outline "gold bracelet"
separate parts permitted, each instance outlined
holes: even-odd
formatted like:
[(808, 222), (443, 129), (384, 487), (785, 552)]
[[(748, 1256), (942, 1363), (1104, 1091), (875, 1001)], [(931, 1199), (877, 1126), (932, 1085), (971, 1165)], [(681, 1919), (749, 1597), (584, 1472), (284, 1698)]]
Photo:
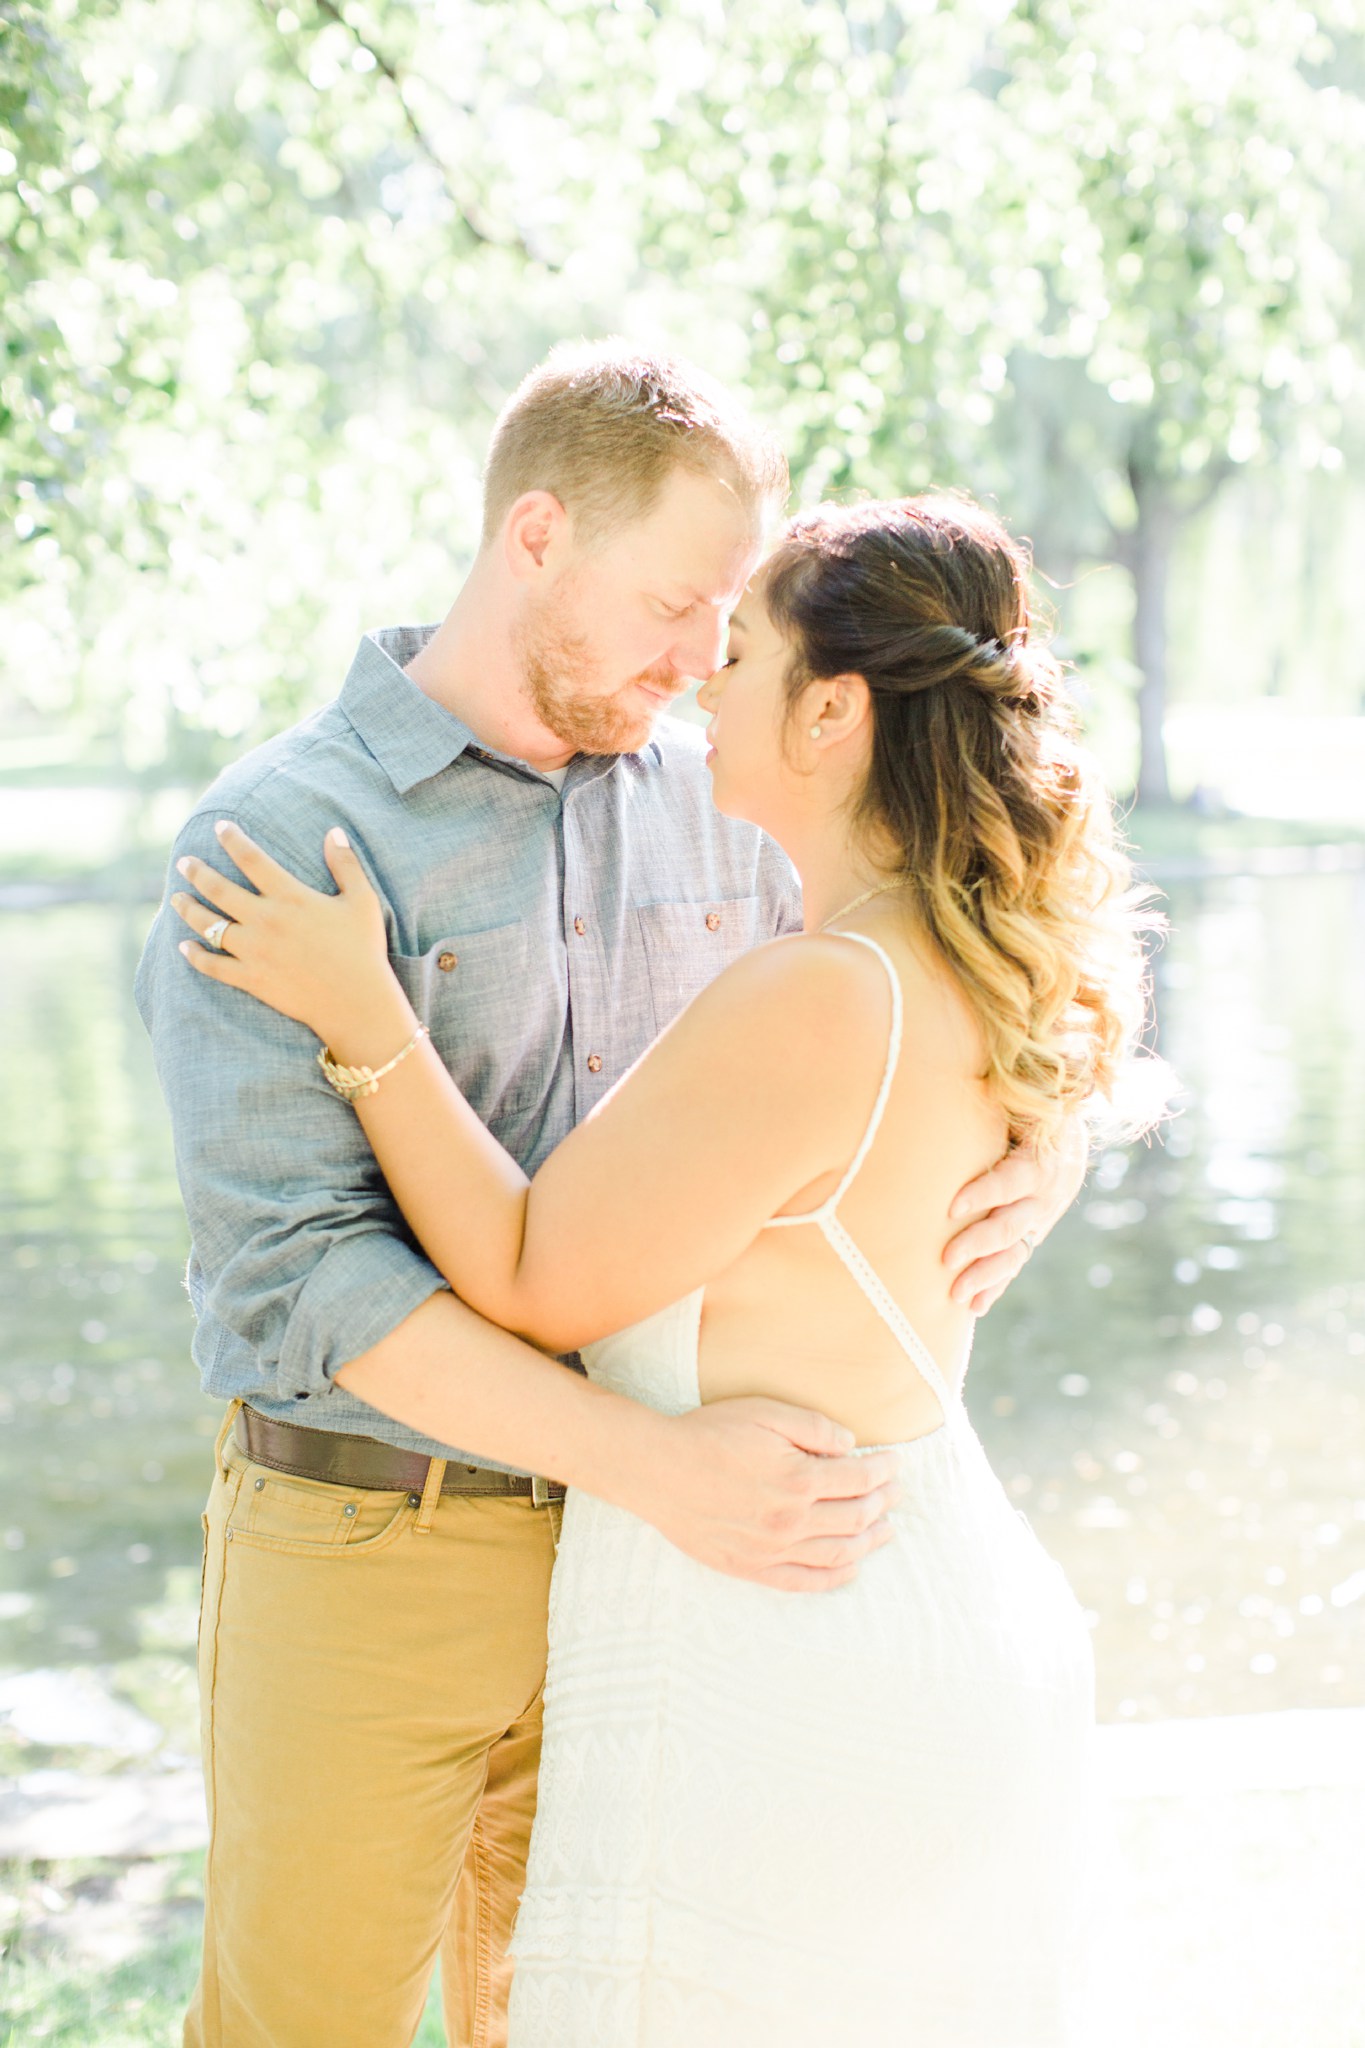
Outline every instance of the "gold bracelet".
[(414, 1050), (422, 1038), (429, 1035), (429, 1027), (422, 1023), (407, 1044), (388, 1062), (376, 1070), (366, 1066), (349, 1067), (333, 1061), (326, 1045), (317, 1054), (317, 1062), (331, 1087), (348, 1102), (353, 1103), (360, 1097), (376, 1093), (381, 1079), (395, 1068)]

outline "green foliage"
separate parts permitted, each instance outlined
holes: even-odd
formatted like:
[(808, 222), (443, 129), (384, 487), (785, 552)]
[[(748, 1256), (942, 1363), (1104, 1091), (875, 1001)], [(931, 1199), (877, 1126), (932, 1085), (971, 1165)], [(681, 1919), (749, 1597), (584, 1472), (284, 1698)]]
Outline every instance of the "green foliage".
[(1291, 0), (1153, 0), (1138, 20), (1096, 0), (743, 0), (496, 0), (125, 0), (0, 0), (0, 226), (5, 226), (2, 522), (17, 536), (0, 570), (17, 721), (39, 735), (63, 714), (87, 753), (102, 743), (137, 769), (190, 773), (331, 691), (361, 624), (442, 608), (477, 533), (477, 466), (493, 411), (524, 369), (559, 335), (612, 329), (669, 337), (751, 390), (785, 438), (802, 495), (957, 484), (994, 493), (1058, 573), (1118, 557), (1138, 579), (1140, 666), (1159, 684), (1171, 529), (1230, 473), (1259, 462), (1336, 463), (1359, 367), (1348, 294), (1361, 247), (1350, 167), (1360, 156), (1362, 45), (1340, 0), (1312, 18)]
[[(8, 431), (0, 512), (22, 542), (5, 574), (29, 599), (13, 608), (9, 655), (37, 713), (73, 710), (91, 732), (108, 731), (134, 767), (170, 760), (189, 773), (207, 765), (195, 735), (243, 736), (281, 724), (348, 653), (353, 623), (328, 631), (336, 598), (426, 537), (428, 555), (443, 558), (473, 532), (477, 449), (504, 384), (490, 369), (527, 259), (488, 226), (473, 227), (417, 141), (400, 93), (362, 40), (334, 19), (304, 37), (288, 12), (226, 0), (135, 0), (119, 9), (63, 3), (41, 17), (27, 7), (7, 21), (4, 147), (15, 160), (7, 200), (23, 214), (6, 261)], [(523, 325), (533, 354), (543, 341), (532, 307)]]
[(1313, 68), (1331, 62), (1332, 45), (1311, 14), (1285, 0), (1242, 11), (1219, 0), (1159, 0), (1125, 23), (1093, 0), (1050, 0), (1015, 13), (1002, 35), (1010, 72), (1000, 97), (1060, 227), (1043, 267), (1051, 316), (1018, 367), (1018, 386), (1036, 431), (1051, 432), (1065, 470), (1054, 519), (1073, 522), (1073, 545), (1096, 554), (1134, 523), (1133, 478), (1157, 484), (1186, 506), (1238, 466), (1287, 454), (1310, 465), (1339, 466), (1342, 411), (1354, 392), (1359, 367), (1351, 341), (1349, 252), (1333, 225), (1333, 209), (1349, 196), (1342, 174), (1365, 140), (1360, 99), (1315, 81)]
[(1365, 134), (1360, 98), (1329, 84), (1336, 49), (1313, 17), (1288, 0), (1243, 13), (1227, 0), (1156, 0), (1130, 21), (1101, 0), (1021, 0), (1013, 8), (912, 6), (876, 0), (789, 8), (774, 0), (733, 10), (659, 123), (668, 175), (651, 180), (649, 253), (679, 280), (708, 257), (726, 291), (753, 305), (749, 377), (783, 425), (806, 495), (858, 485), (882, 492), (947, 480), (995, 490), (1061, 574), (1096, 558), (1123, 561), (1135, 583), (1135, 655), (1142, 677), (1143, 793), (1163, 799), (1167, 587), (1175, 527), (1243, 464), (1272, 460), (1339, 466), (1342, 412), (1356, 390), (1348, 249), (1334, 217)]

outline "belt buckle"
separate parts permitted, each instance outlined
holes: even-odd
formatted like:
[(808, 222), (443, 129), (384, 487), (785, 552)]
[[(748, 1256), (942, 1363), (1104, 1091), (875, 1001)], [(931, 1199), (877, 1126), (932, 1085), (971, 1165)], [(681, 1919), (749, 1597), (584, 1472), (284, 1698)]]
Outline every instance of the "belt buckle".
[(537, 1507), (543, 1507), (551, 1504), (550, 1481), (537, 1475), (531, 1478), (531, 1496), (533, 1505)]

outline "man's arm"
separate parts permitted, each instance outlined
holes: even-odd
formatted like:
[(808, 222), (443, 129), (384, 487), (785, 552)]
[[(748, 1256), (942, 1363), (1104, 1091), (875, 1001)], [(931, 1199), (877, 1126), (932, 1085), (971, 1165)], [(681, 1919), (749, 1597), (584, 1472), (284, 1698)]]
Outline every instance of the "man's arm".
[(852, 1455), (853, 1434), (818, 1414), (759, 1397), (723, 1401), (670, 1417), (586, 1381), (480, 1317), (449, 1293), (434, 1296), (386, 1339), (340, 1369), (337, 1379), (358, 1397), (440, 1442), (456, 1437), (485, 1456), (559, 1478), (639, 1515), (697, 1561), (729, 1574), (785, 1590), (830, 1590), (853, 1579), (863, 1558), (890, 1538), (883, 1515), (899, 1496), (894, 1451)]
[[(252, 1348), (265, 1370), (261, 1391), (281, 1399), (326, 1397), (337, 1368), (384, 1338), (445, 1282), (411, 1242), (355, 1119), (317, 1072), (313, 1034), (236, 991), (208, 989), (177, 951), (184, 926), (164, 904), (150, 933), (138, 975), (137, 993), (172, 1122), (178, 1176), (206, 1289), (201, 1311)], [(172, 862), (187, 853), (224, 860), (210, 814), (192, 816), (177, 841)], [(303, 869), (318, 868), (316, 852), (290, 847)]]
[(1056, 1153), (1044, 1162), (1028, 1147), (1016, 1147), (986, 1173), (964, 1187), (951, 1204), (950, 1218), (975, 1216), (979, 1219), (953, 1237), (943, 1251), (944, 1264), (953, 1275), (951, 1297), (980, 1317), (993, 1306), (1026, 1263), (1037, 1243), (1055, 1227), (1080, 1192), (1088, 1163), (1090, 1132), (1083, 1113), (1072, 1116)]

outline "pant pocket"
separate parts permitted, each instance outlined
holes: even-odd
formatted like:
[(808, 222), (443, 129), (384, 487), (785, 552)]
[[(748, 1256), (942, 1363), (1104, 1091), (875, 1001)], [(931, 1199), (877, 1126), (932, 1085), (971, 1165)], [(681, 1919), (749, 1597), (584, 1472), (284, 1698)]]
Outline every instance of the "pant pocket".
[(249, 1464), (243, 1472), (237, 1505), (227, 1533), (233, 1543), (286, 1555), (339, 1560), (387, 1547), (413, 1518), (412, 1496), (404, 1492), (351, 1490), (328, 1483), (299, 1479)]
[(234, 1541), (245, 1535), (258, 1535), (287, 1541), (328, 1546), (346, 1541), (346, 1523), (355, 1517), (354, 1500), (336, 1486), (292, 1478), (270, 1470), (252, 1467), (245, 1475), (233, 1528)]

